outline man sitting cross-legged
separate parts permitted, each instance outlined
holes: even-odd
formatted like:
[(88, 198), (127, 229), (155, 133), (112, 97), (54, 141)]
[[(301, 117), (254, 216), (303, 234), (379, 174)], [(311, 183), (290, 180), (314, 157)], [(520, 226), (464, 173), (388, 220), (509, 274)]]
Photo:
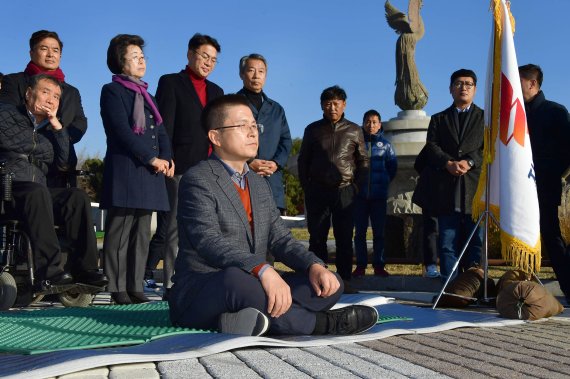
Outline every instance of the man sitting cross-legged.
[[(372, 307), (356, 305), (331, 311), (344, 289), (337, 275), (327, 270), (323, 262), (294, 239), (282, 221), (276, 207), (267, 180), (249, 171), (247, 161), (255, 157), (258, 149), (258, 127), (245, 98), (238, 95), (226, 95), (211, 102), (203, 112), (203, 125), (214, 148), (211, 157), (189, 169), (181, 179), (179, 190), (178, 225), (179, 229), (179, 251), (175, 266), (174, 284), (169, 297), (171, 320), (175, 325), (194, 328), (218, 329), (222, 332), (249, 335), (261, 335), (267, 331), (271, 334), (352, 334), (362, 332), (372, 327), (377, 322), (378, 312)], [(296, 273), (278, 274), (265, 260), (268, 249), (280, 261), (294, 269)]]

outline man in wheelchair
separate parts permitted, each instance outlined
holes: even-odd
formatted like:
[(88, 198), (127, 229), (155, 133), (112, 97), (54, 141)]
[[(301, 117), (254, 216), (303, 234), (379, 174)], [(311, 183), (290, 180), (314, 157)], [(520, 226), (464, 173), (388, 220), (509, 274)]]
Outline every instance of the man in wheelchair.
[[(35, 291), (41, 291), (56, 286), (73, 283), (81, 283), (97, 286), (107, 285), (107, 277), (98, 271), (98, 254), (95, 233), (93, 227), (90, 201), (86, 193), (77, 188), (47, 188), (46, 183), (46, 175), (51, 166), (61, 169), (66, 169), (71, 142), (69, 135), (56, 116), (62, 92), (62, 88), (59, 82), (51, 76), (41, 74), (32, 77), (25, 96), (25, 105), (18, 107), (7, 104), (0, 104), (0, 159), (6, 162), (7, 171), (13, 173), (12, 182), (13, 204), (7, 208), (8, 215), (19, 220), (23, 229), (30, 237), (34, 259)], [(71, 244), (65, 271), (62, 267), (60, 246), (54, 225), (61, 226), (66, 238)]]

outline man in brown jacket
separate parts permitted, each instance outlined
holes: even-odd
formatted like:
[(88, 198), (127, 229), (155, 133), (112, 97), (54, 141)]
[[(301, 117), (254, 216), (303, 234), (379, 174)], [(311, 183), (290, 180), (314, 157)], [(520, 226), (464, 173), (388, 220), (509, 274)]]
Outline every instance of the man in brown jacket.
[(321, 107), (323, 111), (323, 119), (312, 123), (306, 127), (298, 159), (299, 179), (304, 190), (308, 228), (310, 236), (309, 249), (324, 261), (328, 262), (327, 241), (331, 218), (336, 244), (336, 264), (338, 274), (345, 280), (350, 280), (352, 268), (353, 199), (358, 189), (359, 179), (365, 177), (369, 166), (369, 160), (365, 150), (363, 134), (359, 126), (343, 117), (346, 104), (346, 92), (337, 85), (324, 90), (321, 95)]

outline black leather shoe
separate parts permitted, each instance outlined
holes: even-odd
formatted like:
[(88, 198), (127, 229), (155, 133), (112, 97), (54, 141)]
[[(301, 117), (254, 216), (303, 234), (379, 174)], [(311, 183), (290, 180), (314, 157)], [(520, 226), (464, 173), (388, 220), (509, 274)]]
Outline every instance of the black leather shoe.
[(42, 280), (38, 279), (35, 283), (33, 287), (33, 293), (56, 293), (59, 289), (54, 287), (69, 285), (73, 283), (74, 279), (72, 275), (66, 272), (62, 271), (60, 273), (53, 276), (47, 279)]
[(326, 311), (328, 321), (327, 334), (338, 335), (349, 335), (361, 333), (370, 329), (377, 323), (379, 315), (377, 310), (374, 307), (362, 305), (353, 305), (334, 310)]
[(70, 284), (74, 282), (74, 279), (72, 275), (64, 271), (61, 272), (61, 273), (54, 276), (48, 279), (47, 279), (46, 283), (47, 285), (49, 281), (49, 285), (54, 286), (58, 286), (63, 285)]
[(150, 302), (150, 299), (146, 297), (144, 293), (142, 292), (128, 292), (128, 295), (132, 303), (135, 304)]
[(126, 292), (112, 292), (111, 294), (111, 298), (114, 303), (118, 305), (123, 305), (132, 304), (132, 302), (129, 296)]
[(77, 273), (74, 275), (76, 283), (81, 283), (89, 285), (102, 287), (108, 284), (108, 279), (104, 273), (97, 271), (85, 271)]

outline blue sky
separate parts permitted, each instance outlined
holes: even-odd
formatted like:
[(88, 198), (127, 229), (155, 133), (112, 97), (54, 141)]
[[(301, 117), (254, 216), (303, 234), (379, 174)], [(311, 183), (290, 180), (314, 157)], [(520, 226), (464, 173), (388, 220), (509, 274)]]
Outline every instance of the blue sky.
[[(238, 58), (252, 52), (262, 53), (268, 60), (267, 94), (284, 106), (293, 137), (301, 137), (307, 124), (322, 117), (319, 102), (321, 90), (336, 83), (346, 89), (348, 96), (346, 117), (360, 124), (364, 111), (373, 108), (379, 110), (385, 120), (394, 117), (400, 109), (394, 105), (395, 47), (397, 36), (384, 19), (384, 0), (354, 0), (224, 1), (109, 1), (88, 2), (73, 0), (36, 1), (12, 0), (2, 4), (0, 73), (21, 72), (29, 60), (28, 40), (32, 32), (41, 29), (56, 30), (64, 43), (61, 65), (68, 81), (80, 90), (89, 125), (88, 132), (77, 148), (85, 154), (104, 156), (105, 138), (99, 114), (99, 96), (102, 85), (110, 81), (111, 75), (106, 66), (106, 49), (111, 38), (120, 33), (140, 34), (146, 41), (145, 53), (149, 58), (146, 78), (153, 94), (161, 75), (178, 71), (186, 65), (187, 41), (196, 31), (217, 37), (222, 47), (218, 65), (209, 78), (229, 93), (239, 90), (242, 85), (238, 75)], [(422, 13), (427, 32), (417, 45), (416, 59), (421, 79), (431, 96), (425, 109), (430, 115), (450, 106), (449, 75), (461, 67), (474, 69), (480, 78), (475, 103), (484, 106), (484, 82), (491, 27), (489, 0), (425, 0)], [(570, 107), (570, 77), (567, 73), (570, 60), (568, 20), (570, 5), (569, 0), (512, 0), (512, 10), (516, 20), (515, 43), (519, 64), (538, 63), (545, 71), (544, 93), (549, 98)], [(407, 13), (408, 0), (393, 0), (393, 5)]]

